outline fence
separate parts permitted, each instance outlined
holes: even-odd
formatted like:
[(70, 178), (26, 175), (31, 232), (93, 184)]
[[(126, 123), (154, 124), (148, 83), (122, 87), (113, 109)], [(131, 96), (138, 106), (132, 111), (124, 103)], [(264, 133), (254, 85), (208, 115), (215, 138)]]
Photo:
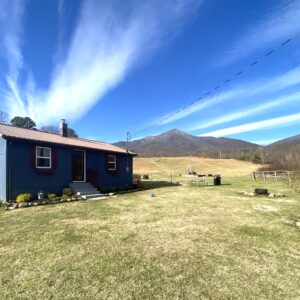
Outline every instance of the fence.
[(283, 170), (277, 170), (273, 171), (258, 171), (252, 172), (252, 179), (256, 181), (257, 177), (262, 177), (265, 182), (269, 176), (270, 179), (271, 178), (275, 178), (276, 181), (278, 181), (278, 179), (286, 179), (291, 180), (292, 176), (294, 172)]

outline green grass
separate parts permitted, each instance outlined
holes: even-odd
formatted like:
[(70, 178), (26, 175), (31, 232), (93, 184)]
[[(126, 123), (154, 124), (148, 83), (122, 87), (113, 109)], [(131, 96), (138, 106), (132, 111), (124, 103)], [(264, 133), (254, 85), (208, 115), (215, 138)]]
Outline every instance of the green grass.
[[(151, 176), (151, 181), (143, 183), (145, 190), (116, 196), (104, 201), (63, 203), (55, 205), (25, 208), (12, 211), (0, 210), (0, 299), (271, 299), (300, 299), (300, 230), (294, 222), (300, 218), (300, 195), (287, 187), (286, 183), (271, 181), (251, 181), (250, 176), (224, 176), (224, 186), (188, 187), (186, 178), (174, 177), (183, 184), (179, 186), (168, 186), (165, 182), (168, 178), (168, 172)], [(266, 187), (273, 192), (283, 192), (288, 197), (280, 198), (245, 197), (240, 194), (240, 190), (251, 191), (256, 187)], [(276, 211), (258, 210), (260, 206), (274, 207)], [(149, 193), (154, 193), (157, 197), (151, 198)]]

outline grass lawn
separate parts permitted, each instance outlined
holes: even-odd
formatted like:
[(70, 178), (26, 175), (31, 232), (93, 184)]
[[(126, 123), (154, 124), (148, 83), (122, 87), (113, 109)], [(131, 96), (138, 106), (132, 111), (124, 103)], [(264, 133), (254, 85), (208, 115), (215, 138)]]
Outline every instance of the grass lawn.
[[(251, 181), (250, 172), (258, 166), (245, 162), (192, 158), (136, 159), (135, 166), (136, 172), (150, 173), (150, 180), (143, 183), (145, 190), (127, 194), (122, 194), (103, 201), (85, 201), (26, 208), (9, 211), (0, 210), (0, 299), (203, 299), (300, 299), (300, 228), (296, 226), (295, 220), (300, 220), (300, 194), (293, 192), (284, 182), (266, 181)], [(191, 161), (195, 171), (221, 173), (224, 186), (190, 187), (186, 184), (189, 179), (178, 176)], [(251, 191), (255, 187), (266, 187), (272, 192), (282, 192), (288, 196), (281, 198), (244, 197), (239, 191)], [(182, 182), (181, 186), (170, 186), (165, 182), (172, 171), (174, 180)], [(151, 198), (149, 193), (154, 193), (157, 197)]]

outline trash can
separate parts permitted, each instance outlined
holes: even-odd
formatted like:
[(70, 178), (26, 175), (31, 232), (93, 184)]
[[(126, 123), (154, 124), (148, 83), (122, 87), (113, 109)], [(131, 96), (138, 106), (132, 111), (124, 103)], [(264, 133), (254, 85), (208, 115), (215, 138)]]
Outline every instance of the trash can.
[(40, 200), (44, 199), (44, 192), (43, 191), (39, 191), (38, 194), (38, 199)]
[(221, 176), (219, 175), (215, 175), (213, 181), (214, 181), (214, 185), (221, 185)]

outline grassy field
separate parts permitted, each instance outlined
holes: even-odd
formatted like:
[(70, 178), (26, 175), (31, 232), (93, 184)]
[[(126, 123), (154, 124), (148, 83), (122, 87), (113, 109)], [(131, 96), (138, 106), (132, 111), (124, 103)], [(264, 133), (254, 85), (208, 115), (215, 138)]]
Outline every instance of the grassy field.
[[(300, 228), (296, 226), (295, 220), (300, 220), (300, 194), (289, 189), (285, 182), (263, 181), (252, 182), (250, 172), (258, 167), (254, 164), (229, 160), (219, 160), (192, 158), (150, 158), (135, 160), (135, 173), (150, 173), (150, 180), (143, 182), (144, 191), (118, 195), (105, 201), (77, 202), (27, 208), (10, 211), (0, 210), (0, 299), (300, 299)], [(184, 173), (189, 163), (197, 172), (222, 174), (223, 186), (191, 187), (187, 185), (188, 178), (179, 177), (179, 173)], [(272, 192), (282, 192), (287, 196), (279, 199), (241, 196), (240, 191), (251, 191), (256, 187), (266, 187)], [(181, 186), (171, 186), (167, 181), (173, 172), (173, 181), (180, 181)], [(151, 198), (149, 193), (154, 193), (155, 197)]]

